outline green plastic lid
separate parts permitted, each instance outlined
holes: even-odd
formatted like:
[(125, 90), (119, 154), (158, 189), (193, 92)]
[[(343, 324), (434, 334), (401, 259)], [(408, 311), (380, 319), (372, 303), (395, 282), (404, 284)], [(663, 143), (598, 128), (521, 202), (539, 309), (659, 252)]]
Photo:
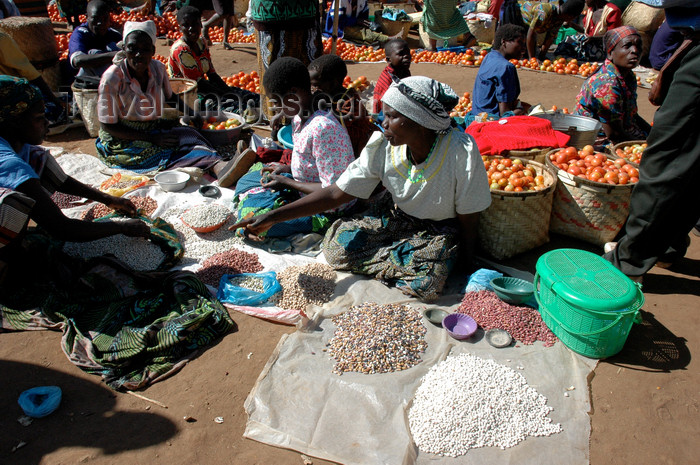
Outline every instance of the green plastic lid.
[(586, 251), (575, 249), (557, 249), (544, 254), (537, 260), (536, 269), (542, 286), (549, 288), (568, 303), (573, 304), (585, 309), (609, 312), (635, 311), (643, 304), (643, 295), (637, 285), (609, 262), (602, 257)]

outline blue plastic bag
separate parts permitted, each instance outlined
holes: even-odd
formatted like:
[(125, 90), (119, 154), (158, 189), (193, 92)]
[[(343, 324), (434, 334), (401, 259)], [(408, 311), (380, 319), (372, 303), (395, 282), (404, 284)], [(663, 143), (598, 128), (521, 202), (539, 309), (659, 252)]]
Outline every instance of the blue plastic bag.
[(42, 418), (54, 412), (58, 407), (62, 398), (62, 390), (57, 386), (42, 386), (29, 389), (21, 393), (18, 399), (18, 403), (26, 415), (33, 418)]
[(490, 281), (494, 278), (503, 276), (503, 274), (497, 271), (485, 268), (481, 268), (469, 276), (467, 285), (464, 291), (465, 293), (472, 292), (477, 292), (483, 290), (493, 291)]
[[(278, 281), (274, 271), (269, 272), (255, 273), (247, 273), (231, 275), (227, 274), (221, 277), (217, 294), (217, 299), (222, 302), (229, 303), (236, 305), (257, 306), (263, 304), (271, 297), (278, 292), (282, 290), (282, 288)], [(231, 283), (231, 279), (237, 277), (247, 277), (245, 276), (262, 278), (263, 284), (263, 293), (237, 286)]]

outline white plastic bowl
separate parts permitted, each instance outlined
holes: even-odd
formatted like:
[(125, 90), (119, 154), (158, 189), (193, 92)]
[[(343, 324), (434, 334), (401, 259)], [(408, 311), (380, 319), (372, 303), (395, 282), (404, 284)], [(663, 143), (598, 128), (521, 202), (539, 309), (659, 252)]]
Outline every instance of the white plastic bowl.
[(154, 179), (164, 191), (173, 192), (182, 190), (186, 185), (190, 178), (189, 174), (179, 171), (165, 171), (167, 172), (162, 172), (155, 175)]

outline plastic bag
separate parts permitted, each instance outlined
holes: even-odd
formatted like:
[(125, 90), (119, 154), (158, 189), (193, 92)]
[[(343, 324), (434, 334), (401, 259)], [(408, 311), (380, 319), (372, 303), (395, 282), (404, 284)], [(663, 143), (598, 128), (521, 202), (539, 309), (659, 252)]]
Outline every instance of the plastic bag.
[(42, 418), (54, 412), (60, 404), (62, 397), (62, 390), (57, 386), (41, 386), (26, 390), (19, 395), (18, 403), (26, 415), (33, 418)]
[(472, 292), (477, 292), (483, 290), (493, 291), (490, 281), (494, 278), (503, 276), (503, 274), (497, 271), (485, 268), (481, 268), (473, 273), (468, 279), (468, 282), (464, 291), (465, 293)]
[(124, 194), (147, 184), (149, 180), (147, 176), (123, 174), (118, 172), (100, 184), (100, 190), (108, 194), (119, 197), (123, 196)]
[[(231, 275), (223, 275), (220, 281), (217, 295), (217, 299), (222, 302), (230, 303), (235, 305), (256, 306), (265, 302), (276, 293), (282, 290), (274, 271), (259, 273), (247, 273)], [(249, 289), (237, 286), (231, 283), (231, 279), (239, 277), (256, 277), (262, 279), (263, 288), (263, 292), (259, 292)]]

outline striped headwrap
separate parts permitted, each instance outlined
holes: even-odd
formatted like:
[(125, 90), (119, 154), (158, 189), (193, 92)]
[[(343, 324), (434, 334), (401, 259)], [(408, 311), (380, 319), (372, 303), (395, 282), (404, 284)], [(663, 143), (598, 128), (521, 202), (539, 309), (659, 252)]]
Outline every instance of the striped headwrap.
[(447, 132), (451, 125), (451, 120), (449, 113), (459, 100), (457, 95), (450, 86), (427, 77), (419, 76), (412, 76), (393, 83), (382, 97), (382, 101), (400, 113), (424, 127), (442, 133)]
[(626, 37), (630, 35), (640, 35), (638, 31), (634, 27), (628, 26), (623, 26), (608, 31), (604, 37), (604, 47), (607, 53), (612, 52), (619, 42)]
[(43, 96), (37, 87), (31, 84), (25, 79), (4, 75), (0, 75), (0, 124), (8, 121), (22, 114), (37, 102), (43, 100)]

